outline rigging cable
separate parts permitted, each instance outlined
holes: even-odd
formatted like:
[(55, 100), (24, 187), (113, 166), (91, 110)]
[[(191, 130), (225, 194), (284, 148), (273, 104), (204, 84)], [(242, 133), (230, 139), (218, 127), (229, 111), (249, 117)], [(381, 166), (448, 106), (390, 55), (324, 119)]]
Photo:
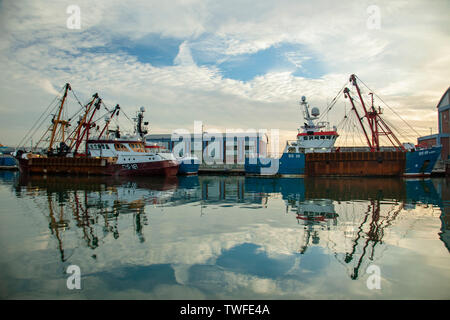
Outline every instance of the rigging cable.
[[(43, 116), (47, 113), (49, 109), (52, 105), (58, 98), (65, 87), (65, 84), (59, 91), (57, 95), (55, 97), (46, 108), (44, 112), (41, 115), (36, 121), (19, 143), (16, 148), (16, 149), (20, 147), (24, 141), (28, 138), (31, 131), (35, 129), (35, 127), (39, 122)], [(47, 116), (46, 119), (48, 116), (47, 114)], [(35, 131), (33, 134), (34, 135)], [(38, 127), (39, 129), (39, 126)]]
[(75, 93), (73, 89), (71, 91), (77, 101), (82, 108), (83, 108), (83, 105), (78, 98)]
[(407, 122), (397, 113), (396, 113), (394, 109), (389, 106), (386, 102), (374, 92), (357, 76), (355, 77), (368, 89), (381, 101), (395, 114), (411, 129), (418, 135), (416, 136), (420, 136), (420, 134)]
[(347, 85), (348, 84), (344, 84), (344, 85), (334, 98), (332, 100), (330, 103), (327, 107), (324, 113), (319, 117), (319, 122), (323, 118), (326, 113), (327, 115), (329, 111), (333, 108), (337, 101), (337, 100)]

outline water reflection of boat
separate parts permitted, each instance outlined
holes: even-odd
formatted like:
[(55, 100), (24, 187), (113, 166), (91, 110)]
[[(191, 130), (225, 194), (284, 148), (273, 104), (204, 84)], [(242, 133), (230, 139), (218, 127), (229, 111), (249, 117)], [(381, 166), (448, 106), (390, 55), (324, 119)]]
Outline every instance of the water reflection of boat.
[(81, 236), (87, 248), (96, 249), (106, 237), (119, 238), (124, 227), (123, 215), (132, 216), (132, 228), (140, 242), (146, 241), (143, 230), (150, 222), (149, 214), (154, 206), (180, 206), (191, 204), (200, 211), (208, 208), (233, 207), (258, 209), (266, 207), (272, 199), (280, 198), (284, 201), (287, 218), (292, 217), (293, 226), (299, 225), (297, 253), (309, 254), (308, 248), (329, 246), (337, 260), (347, 267), (351, 277), (356, 279), (368, 262), (379, 259), (386, 247), (384, 243), (386, 232), (395, 225), (398, 217), (408, 206), (439, 205), (443, 211), (441, 239), (448, 246), (448, 220), (442, 195), (446, 185), (431, 180), (369, 179), (291, 179), (209, 176), (132, 178), (96, 177), (20, 176), (16, 174), (12, 176), (0, 176), (0, 180), (9, 183), (16, 177), (15, 192), (20, 197), (28, 196), (37, 200), (49, 222), (49, 228), (57, 240), (62, 260), (68, 259), (63, 244), (65, 231), (70, 230)]
[(116, 239), (120, 236), (118, 225), (119, 215), (132, 214), (135, 232), (140, 242), (144, 242), (143, 227), (149, 223), (144, 207), (148, 204), (155, 204), (170, 198), (177, 187), (177, 177), (130, 178), (124, 179), (120, 177), (85, 177), (81, 176), (68, 178), (59, 176), (33, 176), (21, 175), (16, 182), (16, 195), (21, 197), (23, 193), (27, 195), (46, 194), (41, 197), (34, 197), (36, 201), (46, 199), (47, 205), (37, 202), (37, 206), (42, 208), (49, 221), (49, 228), (57, 240), (62, 262), (67, 259), (63, 244), (63, 233), (74, 226), (82, 230), (82, 237), (87, 247), (94, 249), (98, 247), (100, 242), (99, 232), (100, 227), (103, 238), (110, 234)]
[(350, 272), (350, 277), (354, 280), (359, 277), (361, 270), (366, 270), (368, 265), (379, 259), (380, 255), (376, 255), (375, 249), (377, 245), (382, 246), (383, 240), (387, 228), (392, 225), (403, 208), (404, 203), (396, 204), (392, 204), (389, 209), (381, 213), (381, 203), (380, 199), (372, 199), (368, 205), (366, 210), (359, 223), (356, 224), (351, 237), (351, 246), (343, 252), (335, 252), (336, 259), (346, 266)]
[(303, 223), (305, 232), (304, 235), (303, 243), (299, 251), (303, 255), (310, 244), (312, 238), (312, 245), (318, 245), (320, 241), (319, 231), (326, 230), (330, 230), (331, 226), (337, 226), (337, 217), (339, 216), (335, 211), (333, 201), (329, 199), (319, 199), (317, 200), (307, 200), (302, 202), (298, 201), (288, 201), (291, 209), (296, 215), (298, 223)]
[(61, 190), (104, 190), (110, 187), (115, 187), (127, 185), (142, 189), (162, 190), (160, 191), (176, 189), (178, 184), (178, 180), (177, 177), (171, 176), (166, 177), (162, 176), (149, 177), (122, 177), (118, 176), (114, 177), (104, 176), (81, 176), (67, 177), (51, 175), (47, 176), (25, 175), (19, 175), (18, 184), (19, 186), (35, 188), (44, 188), (48, 190), (58, 191)]
[[(429, 205), (442, 207), (442, 201), (431, 180), (409, 180), (378, 178), (363, 179), (347, 178), (338, 179), (334, 178), (318, 179), (246, 178), (246, 185), (247, 191), (267, 193), (279, 193), (286, 202), (286, 213), (294, 213), (299, 224), (303, 225), (304, 230), (302, 243), (299, 248), (299, 253), (305, 254), (309, 246), (316, 246), (320, 245), (321, 232), (328, 231), (334, 233), (326, 239), (332, 242), (335, 237), (335, 257), (350, 270), (350, 277), (356, 280), (364, 268), (377, 257), (375, 248), (382, 245), (386, 230), (394, 224), (397, 217), (404, 208), (413, 208), (417, 205)], [(350, 203), (345, 210), (340, 214), (335, 211), (335, 204), (340, 204), (345, 201)], [(360, 202), (357, 210), (349, 211), (350, 204), (354, 206), (356, 200)], [(441, 240), (447, 243), (441, 234)]]

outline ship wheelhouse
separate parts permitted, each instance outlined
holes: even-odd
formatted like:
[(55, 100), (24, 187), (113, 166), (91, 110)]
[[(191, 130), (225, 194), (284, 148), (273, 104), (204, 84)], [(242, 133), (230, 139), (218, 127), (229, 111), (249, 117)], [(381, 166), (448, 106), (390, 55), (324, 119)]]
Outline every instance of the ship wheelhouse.
[(172, 154), (166, 154), (153, 152), (147, 149), (142, 141), (134, 140), (88, 140), (87, 145), (88, 155), (92, 157), (107, 158), (119, 164), (134, 163), (138, 163), (154, 161), (176, 160), (172, 157), (169, 156)]
[(318, 108), (312, 108), (311, 113), (305, 97), (302, 97), (301, 106), (303, 107), (305, 124), (298, 129), (297, 140), (291, 141), (287, 141), (286, 147), (284, 153), (300, 153), (323, 152), (331, 152), (338, 137), (337, 128), (335, 127), (330, 127), (329, 123), (316, 121), (320, 113)]
[(305, 152), (330, 152), (334, 145), (339, 135), (336, 131), (318, 131), (316, 132), (305, 132), (297, 134), (297, 143), (299, 147), (305, 149)]

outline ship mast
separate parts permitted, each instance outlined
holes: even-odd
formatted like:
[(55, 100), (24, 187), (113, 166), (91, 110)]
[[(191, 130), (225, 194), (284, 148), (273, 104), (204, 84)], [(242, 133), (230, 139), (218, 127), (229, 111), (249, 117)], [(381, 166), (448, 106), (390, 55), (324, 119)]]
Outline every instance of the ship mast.
[[(356, 89), (361, 104), (364, 111), (364, 115), (360, 116), (355, 105), (354, 100), (350, 94), (350, 90), (346, 87), (344, 90), (344, 96), (350, 100), (352, 107), (352, 109), (355, 113), (362, 129), (371, 152), (380, 151), (380, 135), (386, 136), (392, 145), (399, 151), (406, 151), (405, 148), (384, 120), (380, 117), (381, 109), (377, 111), (373, 104), (373, 93), (370, 93), (372, 101), (370, 109), (368, 110), (362, 97), (360, 89), (356, 80), (356, 76), (352, 74), (349, 80)], [(363, 121), (365, 117), (367, 120), (367, 124), (369, 127), (371, 136), (370, 138)]]
[[(83, 140), (86, 135), (86, 141), (88, 140), (89, 136), (89, 131), (92, 126), (93, 126), (92, 121), (93, 118), (97, 110), (100, 109), (102, 99), (97, 96), (96, 97), (97, 101), (94, 106), (94, 108), (88, 121), (83, 123), (83, 125), (84, 129), (82, 133), (77, 139), (74, 152), (75, 154), (77, 153), (80, 146), (83, 141)], [(89, 110), (88, 110), (86, 115), (91, 111)]]
[(110, 116), (108, 120), (107, 118), (106, 121), (105, 125), (102, 130), (98, 137), (98, 139), (100, 139), (105, 131), (108, 127), (110, 123), (110, 122), (114, 116), (119, 114), (120, 107), (118, 103)]
[(140, 137), (142, 140), (147, 133), (148, 133), (147, 129), (143, 127), (144, 124), (144, 126), (148, 125), (148, 122), (143, 122), (143, 120), (145, 109), (144, 107), (141, 107), (139, 112), (138, 113), (137, 118), (135, 118), (136, 124), (136, 129), (135, 127), (136, 132)]
[(82, 127), (84, 126), (88, 115), (90, 113), (92, 106), (97, 98), (98, 98), (98, 94), (96, 93), (92, 96), (92, 100), (85, 106), (86, 110), (83, 117), (80, 120), (77, 127), (72, 134), (76, 134), (74, 135), (76, 136), (72, 137), (72, 140), (69, 146), (70, 148), (71, 149), (76, 142), (80, 139), (80, 135)]
[(58, 129), (58, 125), (61, 125), (62, 139), (63, 142), (64, 140), (64, 133), (65, 127), (68, 123), (69, 122), (65, 120), (61, 120), (61, 116), (64, 104), (66, 100), (67, 96), (68, 90), (71, 90), (70, 84), (66, 82), (65, 88), (64, 95), (63, 95), (56, 120), (54, 119), (52, 120), (53, 126), (49, 145), (47, 151), (50, 152), (52, 151), (54, 142), (55, 142), (55, 136)]

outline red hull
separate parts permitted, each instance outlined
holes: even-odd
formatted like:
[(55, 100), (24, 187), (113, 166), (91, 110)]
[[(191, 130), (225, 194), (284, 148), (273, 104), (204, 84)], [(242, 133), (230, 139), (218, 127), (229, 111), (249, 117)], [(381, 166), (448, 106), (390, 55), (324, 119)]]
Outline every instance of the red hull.
[(175, 161), (169, 161), (165, 161), (151, 162), (146, 163), (124, 164), (118, 164), (108, 165), (106, 168), (106, 173), (109, 175), (132, 176), (141, 175), (155, 175), (174, 176), (178, 173), (179, 164)]
[(122, 176), (146, 176), (150, 175), (173, 176), (177, 174), (179, 166), (178, 162), (169, 160), (141, 163), (118, 164), (108, 163), (106, 159), (88, 158), (75, 158), (56, 157), (52, 158), (19, 159), (20, 170), (27, 173), (46, 174), (64, 174), (87, 175), (99, 175)]

